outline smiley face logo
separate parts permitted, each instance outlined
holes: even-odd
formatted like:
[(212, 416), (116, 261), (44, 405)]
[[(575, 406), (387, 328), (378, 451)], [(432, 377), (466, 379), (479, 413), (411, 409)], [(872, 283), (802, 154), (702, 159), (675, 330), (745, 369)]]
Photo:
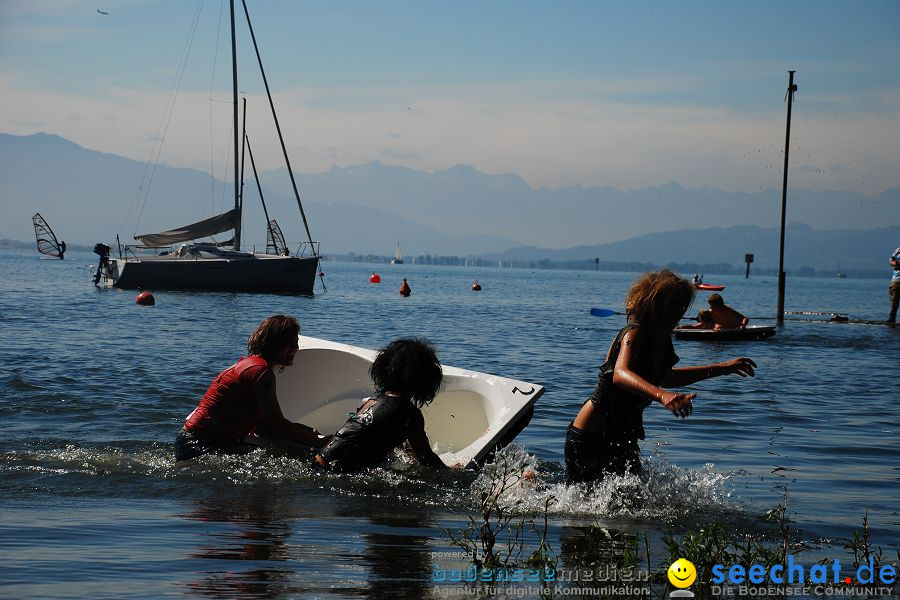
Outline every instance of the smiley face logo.
[(668, 570), (668, 578), (672, 585), (678, 588), (684, 588), (688, 587), (695, 581), (697, 573), (693, 563), (683, 558), (681, 558), (671, 564)]

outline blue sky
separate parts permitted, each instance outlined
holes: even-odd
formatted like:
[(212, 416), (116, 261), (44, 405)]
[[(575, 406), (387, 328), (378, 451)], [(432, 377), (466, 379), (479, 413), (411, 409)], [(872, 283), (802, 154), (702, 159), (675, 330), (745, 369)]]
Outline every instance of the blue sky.
[[(790, 181), (800, 187), (877, 193), (900, 185), (900, 1), (682, 2), (383, 1), (379, 2), (248, 0), (249, 7), (296, 171), (309, 172), (375, 160), (417, 169), (438, 170), (465, 163), (488, 173), (515, 172), (535, 187), (602, 186), (633, 189), (675, 181), (689, 187), (715, 186), (734, 191), (781, 187), (787, 69), (797, 70)], [(226, 6), (218, 0), (91, 0), (3, 0), (0, 5), (0, 132), (17, 134), (52, 132), (94, 149), (146, 161), (161, 128), (194, 15), (200, 17), (161, 158), (167, 164), (200, 168), (226, 178), (230, 87)], [(248, 124), (262, 168), (279, 167), (277, 146), (262, 143), (272, 137), (261, 86), (248, 46), (240, 52), (241, 86), (251, 106)], [(246, 26), (239, 20), (238, 42), (248, 42)]]

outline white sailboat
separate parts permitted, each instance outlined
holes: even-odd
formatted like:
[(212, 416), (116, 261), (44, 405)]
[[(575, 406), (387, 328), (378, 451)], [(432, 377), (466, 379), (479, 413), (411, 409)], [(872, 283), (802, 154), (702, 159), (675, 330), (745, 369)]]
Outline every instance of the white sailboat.
[(398, 240), (395, 251), (394, 256), (391, 261), (391, 264), (404, 264), (404, 258), (401, 250), (399, 241)]
[[(287, 249), (277, 224), (267, 218), (268, 238), (276, 250), (273, 254), (241, 251), (241, 227), (242, 201), (239, 180), (238, 142), (243, 137), (239, 136), (237, 67), (233, 68), (234, 186), (234, 209), (192, 224), (159, 233), (135, 235), (139, 244), (134, 247), (117, 243), (118, 257), (110, 257), (110, 247), (105, 244), (97, 244), (94, 250), (101, 258), (94, 280), (95, 284), (127, 289), (164, 289), (312, 293), (320, 259), (318, 243), (312, 239), (277, 118), (262, 63), (260, 58), (259, 65), (296, 199), (308, 239), (292, 256)], [(226, 231), (234, 231), (233, 239), (223, 243), (197, 241)], [(236, 60), (235, 37), (235, 5), (231, 0), (232, 61)], [(256, 47), (252, 24), (244, 4), (249, 30)]]

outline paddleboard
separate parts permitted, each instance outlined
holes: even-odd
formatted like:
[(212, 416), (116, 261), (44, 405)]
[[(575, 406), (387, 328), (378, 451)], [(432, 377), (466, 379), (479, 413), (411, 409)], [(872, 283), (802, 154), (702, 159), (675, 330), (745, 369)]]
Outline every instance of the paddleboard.
[(676, 328), (673, 332), (676, 339), (684, 340), (721, 341), (752, 340), (761, 340), (774, 336), (776, 332), (776, 326), (769, 326), (751, 325), (741, 329), (731, 329), (721, 330), (690, 328)]
[(721, 291), (725, 289), (725, 285), (718, 285), (702, 283), (698, 283), (700, 284), (695, 284), (696, 289), (704, 291)]

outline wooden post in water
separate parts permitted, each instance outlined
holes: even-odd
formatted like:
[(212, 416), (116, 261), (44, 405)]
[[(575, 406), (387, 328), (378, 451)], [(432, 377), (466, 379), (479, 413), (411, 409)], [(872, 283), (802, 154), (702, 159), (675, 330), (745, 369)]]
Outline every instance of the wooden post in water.
[(777, 312), (777, 323), (784, 324), (784, 306), (785, 284), (784, 259), (785, 226), (786, 210), (786, 200), (788, 181), (789, 153), (791, 118), (793, 95), (797, 90), (797, 86), (793, 83), (795, 71), (789, 71), (789, 83), (786, 95), (787, 104), (786, 135), (784, 158), (783, 183), (781, 214), (779, 269)]

